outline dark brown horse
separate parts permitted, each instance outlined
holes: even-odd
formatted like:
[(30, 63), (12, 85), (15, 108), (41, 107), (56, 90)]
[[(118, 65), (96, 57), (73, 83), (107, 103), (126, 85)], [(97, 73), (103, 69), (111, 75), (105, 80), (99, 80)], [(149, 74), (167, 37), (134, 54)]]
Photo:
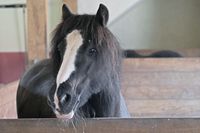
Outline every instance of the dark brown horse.
[(61, 22), (56, 29), (52, 41), (51, 58), (40, 62), (36, 64), (25, 73), (20, 82), (17, 94), (17, 110), (19, 118), (39, 118), (54, 117), (71, 119), (79, 117), (93, 118), (94, 117), (129, 117), (129, 116), (120, 88), (120, 78), (122, 54), (117, 40), (116, 39), (106, 26), (109, 16), (108, 10), (105, 6), (101, 4), (96, 14), (97, 15), (73, 15), (64, 4), (62, 9), (63, 13)]

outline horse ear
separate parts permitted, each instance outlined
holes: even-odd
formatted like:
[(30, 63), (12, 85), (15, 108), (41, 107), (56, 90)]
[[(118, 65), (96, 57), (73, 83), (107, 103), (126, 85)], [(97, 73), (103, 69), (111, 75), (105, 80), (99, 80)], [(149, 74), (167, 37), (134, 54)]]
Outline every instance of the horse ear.
[(109, 12), (106, 6), (102, 4), (100, 4), (99, 8), (96, 14), (96, 21), (100, 24), (105, 27), (108, 21), (109, 17)]
[(62, 16), (63, 20), (64, 20), (73, 14), (71, 12), (69, 9), (65, 4), (63, 4), (62, 9)]

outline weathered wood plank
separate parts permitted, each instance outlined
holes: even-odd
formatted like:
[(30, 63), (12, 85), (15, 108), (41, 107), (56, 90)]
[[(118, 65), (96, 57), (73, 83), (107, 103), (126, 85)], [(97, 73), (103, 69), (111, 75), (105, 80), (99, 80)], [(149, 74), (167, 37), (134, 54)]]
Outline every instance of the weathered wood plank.
[(162, 59), (156, 58), (136, 58), (132, 59), (124, 59), (123, 62), (123, 73), (139, 72), (143, 71), (144, 72), (150, 72), (152, 71), (157, 72), (162, 71), (181, 72), (188, 72), (186, 71), (193, 72), (200, 71), (200, 58), (160, 58)]
[(57, 133), (103, 133), (157, 133), (199, 133), (200, 129), (200, 119), (151, 119), (146, 118), (142, 119), (89, 119), (81, 122), (74, 127), (70, 124), (69, 126), (65, 121), (58, 119), (50, 119), (24, 120), (0, 120), (0, 129), (2, 133)]
[(186, 117), (193, 117), (195, 118), (200, 116), (200, 100), (160, 100), (128, 100), (130, 99), (126, 100), (126, 101), (128, 108), (129, 112), (130, 112), (132, 117), (152, 117), (156, 118), (165, 117), (176, 117), (174, 118), (181, 117), (179, 118)]
[(138, 85), (127, 85), (129, 86), (124, 85), (122, 89), (123, 89), (123, 95), (124, 95), (126, 99), (133, 100), (161, 100), (159, 99), (165, 100), (169, 99), (180, 100), (178, 99), (187, 100), (191, 100), (200, 99), (200, 86), (198, 85), (191, 85), (193, 84), (185, 85), (147, 85), (140, 85), (136, 84)]
[(46, 49), (47, 43), (47, 0), (27, 0), (27, 16), (28, 40), (28, 44), (27, 46), (29, 63), (34, 61), (35, 60), (39, 60), (43, 59), (47, 57), (47, 47)]
[(187, 116), (192, 117), (196, 117), (200, 116), (200, 80), (200, 58), (188, 58), (158, 59), (152, 58), (150, 59), (125, 59), (123, 63), (122, 87), (122, 91), (128, 105), (128, 109), (133, 117), (169, 117), (182, 117)]
[(140, 72), (124, 73), (124, 79), (123, 84), (126, 85), (132, 85), (130, 86), (139, 85), (200, 85), (200, 71), (182, 72), (177, 72), (173, 71), (169, 72), (170, 71), (166, 72), (149, 72), (145, 71), (147, 72)]
[(127, 99), (135, 100), (142, 99), (151, 99), (149, 100), (156, 99), (193, 99), (200, 99), (200, 94), (200, 59), (196, 58), (192, 58), (182, 59), (128, 59), (124, 60), (123, 69), (122, 81), (122, 85), (123, 93)]

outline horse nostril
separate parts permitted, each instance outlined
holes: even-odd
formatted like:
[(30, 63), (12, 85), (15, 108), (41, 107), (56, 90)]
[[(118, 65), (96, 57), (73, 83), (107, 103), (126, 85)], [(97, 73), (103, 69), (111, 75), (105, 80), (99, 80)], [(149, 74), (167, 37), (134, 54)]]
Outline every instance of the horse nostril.
[(54, 109), (58, 112), (60, 112), (60, 109), (58, 108)]
[(61, 103), (68, 103), (71, 99), (71, 95), (69, 94), (65, 94), (61, 99)]

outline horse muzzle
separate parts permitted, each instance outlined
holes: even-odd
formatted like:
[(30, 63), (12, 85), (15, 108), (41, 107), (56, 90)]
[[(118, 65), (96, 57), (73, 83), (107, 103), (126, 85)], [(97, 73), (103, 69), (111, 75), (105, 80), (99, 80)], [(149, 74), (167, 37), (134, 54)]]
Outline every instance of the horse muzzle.
[[(56, 115), (57, 118), (59, 118), (72, 119), (78, 107), (80, 102), (79, 101), (78, 99), (75, 104), (73, 104), (70, 108), (67, 104), (67, 106), (61, 106), (60, 109), (55, 109), (55, 111), (54, 111)], [(71, 108), (72, 106), (72, 110)]]
[(49, 97), (48, 99), (48, 103), (50, 107), (51, 107), (55, 114), (56, 114), (57, 118), (64, 118), (69, 119), (73, 118), (74, 115), (76, 111), (79, 106), (80, 100), (80, 95), (78, 95), (72, 90), (70, 85), (66, 83), (64, 83), (60, 85), (57, 91), (57, 93), (55, 92), (51, 92)]

